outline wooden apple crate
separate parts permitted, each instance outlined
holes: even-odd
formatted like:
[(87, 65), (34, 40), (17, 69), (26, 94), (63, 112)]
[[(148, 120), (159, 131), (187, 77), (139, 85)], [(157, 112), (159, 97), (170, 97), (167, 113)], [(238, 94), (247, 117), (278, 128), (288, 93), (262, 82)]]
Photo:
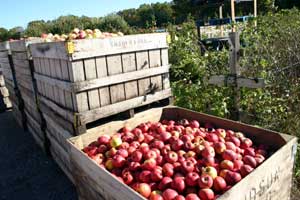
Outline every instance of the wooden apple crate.
[(16, 80), (16, 87), (20, 93), (21, 100), (23, 105), (23, 107), (25, 114), (25, 119), (27, 127), (34, 138), (37, 144), (44, 150), (45, 135), (43, 131), (42, 132), (43, 121), (42, 117), (41, 112), (38, 106), (37, 91), (34, 78), (33, 77), (34, 68), (33, 67), (33, 63), (30, 52), (28, 46), (34, 43), (42, 42), (42, 39), (38, 38), (32, 38), (28, 39), (21, 40), (9, 42), (10, 47)]
[(117, 200), (126, 199), (145, 199), (126, 185), (120, 182), (106, 170), (100, 167), (91, 159), (82, 152), (82, 149), (103, 134), (111, 134), (115, 133), (126, 124), (133, 128), (141, 123), (149, 121), (155, 122), (164, 119), (175, 120), (184, 119), (195, 119), (202, 123), (208, 122), (214, 124), (215, 126), (242, 132), (254, 140), (255, 144), (265, 144), (271, 147), (274, 152), (267, 160), (252, 172), (220, 197), (217, 200), (264, 200), (268, 199), (277, 200), (289, 199), (292, 185), (292, 178), (297, 139), (292, 136), (252, 126), (237, 122), (216, 117), (184, 109), (176, 107), (166, 107), (153, 109), (137, 114), (131, 119), (124, 121), (116, 121), (88, 130), (85, 134), (69, 139), (72, 171), (79, 197), (79, 199), (86, 199), (90, 200), (99, 199), (113, 199)]
[[(10, 62), (9, 64), (8, 49), (9, 48), (8, 43), (4, 42), (1, 42), (0, 45), (0, 110), (6, 110), (12, 107), (12, 105), (9, 98), (9, 92), (7, 88), (6, 87), (5, 81), (4, 74), (7, 74), (7, 68), (9, 68)], [(9, 80), (8, 83), (9, 85)]]
[(37, 82), (37, 85), (41, 108), (43, 112), (51, 116), (48, 112), (52, 112), (61, 117), (63, 120), (52, 119), (73, 134), (80, 134), (86, 132), (86, 125), (99, 119), (125, 111), (131, 110), (134, 108), (152, 103), (153, 102), (169, 98), (171, 94), (169, 79), (168, 46), (166, 40), (166, 33), (160, 34), (148, 34), (134, 35), (103, 39), (93, 39), (77, 40), (70, 42), (54, 42), (29, 45), (33, 59), (35, 72), (34, 76)]

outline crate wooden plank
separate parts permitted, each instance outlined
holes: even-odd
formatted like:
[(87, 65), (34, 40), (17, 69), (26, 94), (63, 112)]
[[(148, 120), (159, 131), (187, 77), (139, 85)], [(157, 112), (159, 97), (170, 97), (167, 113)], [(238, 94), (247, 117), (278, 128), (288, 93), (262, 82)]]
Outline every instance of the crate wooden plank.
[(101, 107), (108, 105), (111, 103), (109, 89), (108, 87), (103, 87), (105, 88), (99, 88), (100, 100)]
[(58, 124), (49, 116), (45, 113), (43, 115), (45, 119), (47, 124), (47, 128), (49, 134), (51, 134), (47, 136), (52, 137), (57, 141), (57, 143), (65, 150), (63, 151), (68, 152), (69, 150), (69, 145), (67, 141), (69, 138), (73, 137), (71, 133), (64, 129), (64, 127), (59, 124)]
[(161, 49), (161, 62), (163, 66), (169, 65), (169, 64), (168, 49)]
[(124, 88), (125, 86), (125, 93), (126, 99), (130, 99), (138, 96), (138, 90), (137, 81), (128, 81), (130, 82), (126, 82)]
[(69, 65), (71, 65), (69, 61), (63, 60), (59, 60), (60, 64), (60, 66), (62, 74), (61, 78), (64, 80), (70, 80), (69, 71)]
[(88, 101), (88, 97), (87, 92), (80, 92), (82, 93), (77, 93), (75, 96), (76, 107), (75, 108), (77, 112), (81, 112), (88, 111), (89, 109)]
[(2, 72), (1, 70), (0, 81), (0, 86), (5, 86), (4, 75), (3, 77)]
[(125, 100), (125, 95), (124, 84), (116, 84), (118, 85), (114, 85), (110, 86), (110, 90), (111, 102), (112, 104)]
[(88, 91), (88, 95), (89, 107), (90, 110), (95, 109), (100, 107), (100, 103), (99, 90), (97, 89), (93, 89), (95, 90)]
[(20, 52), (12, 52), (12, 58), (14, 59), (23, 60), (27, 60), (28, 58), (28, 56), (27, 51), (22, 51)]
[[(110, 175), (107, 171), (100, 167), (80, 150), (103, 134), (111, 134), (115, 133), (121, 128), (126, 125), (132, 128), (143, 122), (152, 121), (159, 121), (162, 119), (177, 120), (185, 118), (188, 119), (195, 119), (203, 123), (206, 122), (214, 124), (215, 126), (242, 132), (259, 144), (269, 141), (275, 153), (271, 156), (262, 164), (251, 173), (225, 193), (218, 198), (222, 200), (237, 199), (243, 199), (248, 200), (255, 199), (260, 200), (269, 199), (280, 200), (289, 198), (291, 189), (294, 157), (292, 149), (296, 143), (295, 137), (256, 127), (200, 113), (176, 107), (169, 107), (165, 108), (159, 108), (153, 109), (137, 114), (131, 119), (124, 121), (116, 121), (91, 129), (85, 134), (69, 139), (71, 147), (71, 163), (75, 168), (76, 183), (82, 180), (87, 185), (91, 185), (94, 190), (101, 195), (109, 194), (113, 196), (105, 198), (120, 199), (137, 199), (142, 198), (137, 194), (125, 185), (116, 187), (112, 186), (120, 183), (114, 176)], [(120, 192), (116, 191), (127, 191), (119, 197)], [(88, 199), (93, 200), (93, 195)], [(82, 193), (86, 193), (83, 189)], [(99, 181), (100, 179), (105, 181)]]
[(149, 68), (149, 62), (148, 51), (143, 51), (139, 52), (136, 52), (136, 58), (137, 70), (145, 69)]
[(51, 154), (52, 157), (59, 166), (63, 172), (67, 175), (68, 179), (73, 183), (74, 183), (74, 181), (73, 177), (71, 173), (69, 157), (68, 153), (64, 151), (64, 149), (58, 144), (56, 140), (50, 137), (49, 139), (51, 144), (50, 146), (50, 150)]
[(96, 62), (97, 76), (98, 78), (105, 77), (108, 75), (107, 66), (106, 57), (104, 56), (100, 57), (98, 57), (96, 58)]
[(32, 118), (31, 114), (26, 111), (25, 112), (26, 114), (28, 127), (29, 131), (33, 136), (37, 144), (43, 149), (44, 149), (44, 143), (45, 139), (44, 134), (41, 129), (41, 125), (33, 118)]
[(144, 78), (146, 79), (142, 79), (138, 80), (138, 86), (139, 92), (139, 96), (143, 96), (146, 95), (146, 94), (150, 87), (150, 78)]
[(146, 97), (142, 96), (141, 96), (128, 100), (105, 106), (104, 106), (100, 108), (85, 112), (83, 112), (79, 114), (79, 118), (82, 123), (87, 123), (92, 122), (98, 119), (102, 118), (118, 113), (134, 108), (145, 105), (147, 105), (153, 102), (167, 98), (171, 96), (171, 89), (167, 89), (169, 90), (165, 90), (157, 92), (153, 94), (147, 95)]
[(74, 105), (72, 100), (72, 96), (71, 92), (65, 91), (64, 90), (65, 102), (66, 108), (70, 110), (74, 110)]
[(8, 58), (8, 51), (0, 51), (0, 58)]
[(85, 79), (88, 80), (96, 79), (97, 75), (96, 68), (96, 62), (94, 58), (90, 58), (92, 59), (84, 59), (84, 67), (85, 75)]
[(85, 79), (84, 67), (83, 62), (84, 61), (80, 60), (78, 61), (74, 61), (70, 66), (70, 78), (71, 82), (77, 82), (84, 81)]
[(149, 50), (149, 64), (150, 68), (153, 67), (157, 67), (161, 66), (161, 53), (160, 49), (155, 49), (157, 50)]
[(51, 84), (60, 85), (58, 86), (64, 87), (64, 89), (71, 91), (76, 91), (76, 92), (88, 90), (101, 87), (122, 83), (147, 77), (148, 81), (147, 83), (148, 83), (147, 87), (149, 86), (150, 82), (149, 78), (148, 77), (162, 74), (170, 72), (169, 71), (169, 67), (171, 66), (161, 66), (163, 67), (154, 68), (150, 68), (138, 71), (130, 72), (126, 72), (124, 73), (111, 76), (104, 77), (100, 79), (96, 79), (88, 81), (84, 81), (76, 83), (71, 84), (71, 83), (64, 82), (57, 80), (50, 80), (42, 76), (38, 76), (37, 79), (42, 79), (46, 80)]
[(69, 57), (67, 52), (66, 51), (66, 46), (65, 42), (52, 42), (48, 43), (44, 43), (34, 44), (29, 45), (29, 48), (33, 58), (44, 58), (42, 57), (52, 58), (56, 59), (69, 60)]
[(122, 54), (122, 60), (123, 68), (124, 72), (127, 72), (136, 71), (137, 67), (136, 69), (136, 64), (135, 53), (125, 53), (127, 54)]

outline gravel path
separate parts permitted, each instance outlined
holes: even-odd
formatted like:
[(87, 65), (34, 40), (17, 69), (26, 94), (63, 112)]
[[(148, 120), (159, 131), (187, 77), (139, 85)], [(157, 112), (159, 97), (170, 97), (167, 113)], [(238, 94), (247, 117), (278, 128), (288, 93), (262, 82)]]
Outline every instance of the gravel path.
[(50, 158), (45, 155), (42, 151), (35, 143), (33, 138), (30, 133), (23, 131), (14, 120), (11, 112), (7, 112), (3, 113), (0, 113), (0, 200), (17, 200), (21, 199), (32, 200), (76, 200), (77, 198), (75, 187), (71, 183), (59, 168), (57, 164)]

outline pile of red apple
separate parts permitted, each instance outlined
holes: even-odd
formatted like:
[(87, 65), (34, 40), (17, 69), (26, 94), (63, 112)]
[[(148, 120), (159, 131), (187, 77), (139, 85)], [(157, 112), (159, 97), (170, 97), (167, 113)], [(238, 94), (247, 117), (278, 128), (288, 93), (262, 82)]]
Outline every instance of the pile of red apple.
[(267, 155), (267, 149), (264, 145), (255, 146), (251, 139), (247, 138), (243, 133), (219, 128), (215, 129), (212, 125), (207, 123), (202, 128), (197, 120), (193, 120), (189, 121), (185, 119), (179, 121), (165, 120), (161, 122), (151, 122), (143, 123), (133, 129), (126, 127), (122, 128), (118, 133), (111, 136), (107, 135), (103, 135), (83, 149), (86, 154), (98, 164), (110, 172), (122, 182), (126, 184), (146, 198), (153, 200), (184, 200), (211, 200), (215, 199), (233, 186), (255, 169), (259, 165), (264, 161)]
[(58, 35), (60, 34), (56, 34), (48, 33), (49, 34), (43, 33), (41, 36), (41, 38), (45, 40), (45, 42), (60, 41), (72, 40), (79, 39), (90, 39), (97, 38), (101, 39), (113, 37), (123, 36), (124, 34), (121, 32), (116, 33), (102, 32), (98, 29), (90, 30), (92, 29), (81, 30), (77, 28), (74, 28), (68, 35), (64, 34)]

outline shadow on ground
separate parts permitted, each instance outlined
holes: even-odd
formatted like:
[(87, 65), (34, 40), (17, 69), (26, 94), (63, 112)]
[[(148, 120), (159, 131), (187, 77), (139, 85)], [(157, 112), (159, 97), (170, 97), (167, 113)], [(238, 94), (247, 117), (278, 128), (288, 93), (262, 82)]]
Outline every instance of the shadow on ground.
[(21, 199), (32, 200), (76, 200), (77, 196), (75, 188), (59, 168), (57, 164), (50, 158), (45, 155), (42, 151), (35, 143), (33, 138), (30, 133), (23, 131), (16, 123), (11, 112), (7, 112), (3, 113), (0, 113), (0, 200), (17, 200)]

